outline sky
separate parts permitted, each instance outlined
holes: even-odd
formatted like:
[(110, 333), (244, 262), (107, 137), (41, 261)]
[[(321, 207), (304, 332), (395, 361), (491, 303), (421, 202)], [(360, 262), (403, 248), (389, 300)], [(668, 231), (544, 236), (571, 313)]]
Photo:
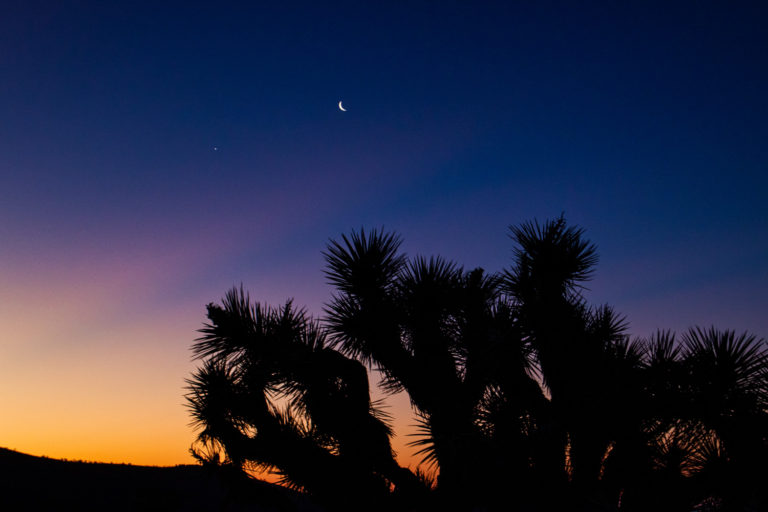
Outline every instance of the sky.
[[(30, 1), (0, 3), (0, 411), (0, 445), (37, 455), (75, 459), (167, 465), (192, 462), (187, 450), (195, 437), (184, 402), (184, 381), (196, 366), (189, 349), (205, 319), (205, 306), (241, 282), (255, 300), (276, 306), (291, 298), (317, 316), (331, 295), (322, 273), (327, 240), (362, 227), (398, 231), (407, 255), (441, 255), (469, 268), (499, 271), (510, 265), (513, 246), (508, 236), (511, 225), (563, 215), (597, 245), (601, 259), (587, 296), (595, 304), (609, 303), (626, 315), (633, 336), (712, 325), (768, 338), (768, 34), (768, 8), (764, 2), (114, 2)], [(405, 434), (411, 423), (407, 399), (390, 399), (398, 437), (393, 441), (403, 465), (413, 463)]]

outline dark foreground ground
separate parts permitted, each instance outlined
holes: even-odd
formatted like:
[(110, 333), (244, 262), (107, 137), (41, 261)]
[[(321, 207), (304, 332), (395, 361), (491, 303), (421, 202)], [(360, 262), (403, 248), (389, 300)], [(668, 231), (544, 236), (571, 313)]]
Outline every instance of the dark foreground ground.
[(65, 461), (31, 456), (0, 447), (0, 511), (49, 511), (77, 510), (110, 511), (215, 511), (238, 512), (322, 512), (299, 494), (275, 485), (253, 480), (230, 481), (215, 471), (198, 466), (154, 467)]

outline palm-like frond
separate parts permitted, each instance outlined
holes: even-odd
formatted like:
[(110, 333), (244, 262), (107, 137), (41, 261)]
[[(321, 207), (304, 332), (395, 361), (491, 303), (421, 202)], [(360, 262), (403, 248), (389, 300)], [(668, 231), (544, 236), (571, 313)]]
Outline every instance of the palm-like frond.
[(242, 394), (237, 382), (237, 369), (229, 366), (223, 359), (209, 359), (193, 375), (191, 379), (186, 379), (188, 392), (186, 396), (187, 404), (192, 416), (192, 426), (202, 430), (201, 438), (205, 439), (213, 437), (232, 428), (238, 420), (238, 412), (242, 407)]
[(404, 263), (404, 256), (396, 254), (402, 241), (394, 234), (374, 229), (368, 235), (362, 228), (359, 233), (353, 233), (348, 237), (342, 234), (342, 242), (330, 241), (324, 254), (327, 264), (326, 276), (329, 282), (344, 293), (363, 297), (383, 291), (390, 285)]
[(768, 362), (768, 351), (765, 341), (747, 333), (738, 335), (733, 331), (721, 331), (711, 328), (705, 331), (700, 328), (695, 328), (688, 331), (682, 338), (685, 359), (691, 363), (693, 375), (702, 392), (713, 392), (728, 400), (734, 400), (740, 397), (750, 399), (755, 407), (759, 407), (767, 403), (765, 384), (765, 369)]
[(223, 445), (215, 439), (198, 439), (189, 449), (190, 454), (203, 466), (221, 466), (228, 462), (225, 449)]
[(444, 331), (451, 342), (449, 349), (453, 355), (459, 372), (464, 380), (472, 377), (472, 366), (476, 368), (475, 374), (482, 375), (481, 369), (491, 358), (499, 359), (511, 332), (515, 326), (515, 319), (508, 304), (501, 296), (500, 285), (500, 276), (493, 274), (486, 274), (480, 267), (469, 272), (457, 271), (453, 281), (453, 297), (451, 301), (449, 313), (444, 322)]
[[(625, 316), (618, 314), (610, 305), (604, 305), (599, 307), (594, 308), (587, 313), (586, 323), (586, 327), (592, 339), (597, 340), (600, 345), (607, 346), (611, 344), (622, 343), (626, 341), (626, 333), (628, 326)], [(629, 346), (625, 343), (624, 347)], [(639, 346), (634, 347), (639, 349)]]
[(755, 442), (763, 436), (751, 426), (765, 422), (768, 409), (768, 389), (766, 385), (766, 368), (768, 364), (768, 353), (764, 340), (745, 334), (737, 335), (732, 331), (719, 331), (713, 328), (706, 330), (696, 328), (688, 331), (682, 338), (684, 364), (687, 371), (688, 391), (692, 405), (692, 413), (697, 415), (716, 428), (731, 449), (748, 441)]
[[(476, 423), (481, 432), (488, 438), (496, 442), (497, 448), (508, 447), (512, 442), (518, 450), (522, 445), (522, 440), (535, 434), (539, 427), (537, 423), (536, 411), (531, 407), (533, 400), (508, 394), (501, 386), (492, 385), (487, 387), (476, 408)], [(509, 459), (507, 463), (513, 463)]]
[(711, 453), (707, 453), (714, 447), (719, 446), (719, 441), (715, 433), (699, 421), (680, 421), (675, 422), (655, 437), (652, 443), (655, 469), (659, 470), (671, 475), (690, 476), (701, 470), (703, 464)]
[(199, 331), (203, 335), (191, 346), (195, 358), (200, 359), (213, 356), (220, 357), (226, 357), (246, 348), (261, 327), (265, 313), (258, 304), (252, 305), (248, 295), (241, 286), (239, 290), (233, 289), (228, 292), (222, 302), (222, 306), (211, 304), (207, 306), (209, 322)]
[(397, 367), (404, 355), (402, 349), (397, 346), (400, 332), (398, 315), (393, 288), (399, 274), (405, 263), (405, 256), (396, 253), (402, 241), (395, 234), (374, 230), (368, 234), (362, 230), (349, 236), (342, 236), (342, 242), (331, 241), (324, 255), (327, 262), (326, 277), (339, 290), (325, 309), (327, 326), (333, 333), (331, 346), (346, 355), (359, 360), (370, 366), (375, 364)]
[(564, 295), (570, 291), (575, 291), (590, 279), (598, 259), (595, 245), (583, 238), (584, 230), (576, 227), (569, 227), (562, 215), (560, 218), (546, 222), (542, 225), (535, 221), (523, 223), (519, 226), (510, 226), (511, 237), (516, 243), (513, 269), (506, 272), (507, 289), (515, 296), (524, 300), (534, 294)]
[(451, 292), (456, 287), (458, 280), (462, 278), (462, 269), (455, 264), (440, 257), (433, 257), (427, 258), (419, 256), (407, 264), (399, 277), (397, 284), (401, 292), (411, 294), (418, 294), (423, 287), (425, 294), (430, 294), (444, 292)]
[(397, 282), (398, 298), (403, 314), (405, 332), (403, 338), (405, 347), (417, 357), (425, 356), (432, 357), (438, 355), (443, 357), (449, 355), (453, 344), (453, 319), (451, 314), (455, 312), (461, 270), (455, 264), (438, 257), (427, 259), (419, 256), (407, 266), (401, 274)]
[(642, 378), (641, 382), (649, 409), (646, 413), (648, 417), (669, 422), (677, 418), (692, 418), (696, 416), (690, 413), (690, 396), (686, 393), (689, 383), (681, 357), (681, 349), (675, 340), (675, 336), (672, 332), (659, 330), (647, 339), (638, 340), (644, 347)]
[(417, 423), (413, 426), (416, 432), (406, 435), (417, 438), (407, 443), (408, 446), (419, 448), (414, 454), (421, 457), (420, 463), (426, 467), (428, 472), (433, 473), (439, 464), (439, 459), (436, 445), (429, 417), (423, 413), (418, 413), (416, 419)]
[(665, 331), (659, 330), (650, 339), (643, 341), (647, 348), (645, 360), (648, 367), (655, 368), (667, 367), (673, 365), (679, 361), (680, 352), (680, 348), (675, 342), (675, 335), (670, 331)]
[(363, 304), (359, 298), (349, 295), (333, 296), (332, 302), (326, 307), (326, 324), (332, 335), (330, 346), (347, 356), (357, 359), (371, 367), (374, 363), (391, 367), (398, 367), (393, 359), (401, 360), (405, 355), (403, 347), (400, 343), (399, 313), (393, 299), (387, 296), (380, 299), (375, 307)]
[(689, 470), (693, 473), (701, 476), (705, 476), (714, 481), (721, 479), (728, 473), (729, 457), (725, 449), (724, 444), (714, 431), (708, 431), (701, 436), (698, 443), (689, 460)]
[(221, 306), (210, 303), (207, 307), (209, 322), (199, 331), (203, 335), (191, 346), (196, 359), (209, 358), (235, 358), (247, 352), (251, 353), (268, 351), (277, 344), (289, 342), (298, 336), (305, 336), (317, 331), (306, 329), (311, 322), (307, 318), (304, 310), (294, 308), (291, 300), (281, 307), (273, 308), (250, 302), (250, 297), (241, 287), (229, 291), (224, 298)]

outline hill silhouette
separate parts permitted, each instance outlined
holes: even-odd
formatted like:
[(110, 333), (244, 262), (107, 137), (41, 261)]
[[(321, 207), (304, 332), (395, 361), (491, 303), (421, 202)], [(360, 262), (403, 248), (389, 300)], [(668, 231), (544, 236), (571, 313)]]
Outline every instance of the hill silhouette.
[(294, 491), (272, 484), (242, 477), (231, 477), (218, 469), (194, 465), (182, 465), (171, 467), (158, 467), (59, 460), (29, 455), (0, 447), (0, 510), (38, 510), (183, 511), (321, 512), (319, 508)]

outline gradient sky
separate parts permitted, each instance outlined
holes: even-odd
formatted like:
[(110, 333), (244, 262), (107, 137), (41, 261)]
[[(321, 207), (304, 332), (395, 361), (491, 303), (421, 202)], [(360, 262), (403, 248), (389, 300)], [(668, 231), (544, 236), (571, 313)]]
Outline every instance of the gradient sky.
[[(598, 245), (601, 259), (588, 299), (611, 304), (627, 315), (633, 335), (648, 335), (656, 329), (715, 325), (768, 337), (768, 11), (764, 2), (429, 2), (269, 2), (39, 2), (27, 0), (0, 4), (0, 445), (39, 455), (143, 464), (187, 463), (193, 435), (182, 399), (184, 382), (194, 367), (189, 348), (205, 318), (204, 306), (242, 282), (256, 300), (276, 305), (291, 297), (317, 314), (330, 294), (322, 275), (322, 251), (328, 239), (357, 228), (384, 226), (402, 233), (407, 254), (440, 254), (467, 266), (496, 271), (510, 264), (509, 224), (564, 215)], [(393, 400), (399, 433), (408, 429), (407, 401)], [(404, 464), (410, 460), (402, 435), (395, 441)]]

